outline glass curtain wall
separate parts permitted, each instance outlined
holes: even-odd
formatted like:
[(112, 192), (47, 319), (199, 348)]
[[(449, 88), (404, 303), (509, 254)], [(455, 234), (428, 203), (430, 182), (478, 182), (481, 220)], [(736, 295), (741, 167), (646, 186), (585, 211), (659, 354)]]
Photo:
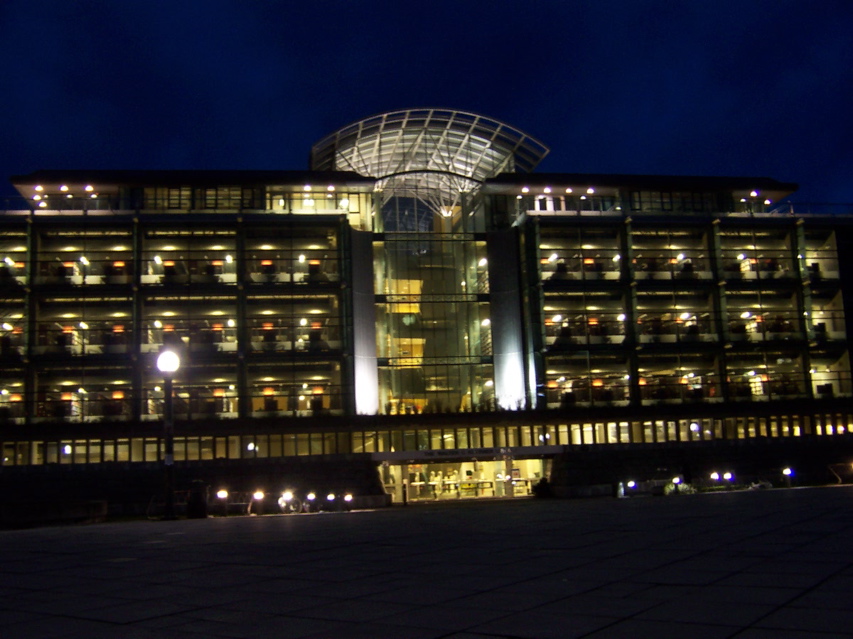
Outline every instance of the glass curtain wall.
[(460, 192), (455, 200), (441, 206), (441, 199), (448, 192), (442, 188), (411, 188), (411, 181), (399, 184), (392, 180), (386, 183), (381, 223), (385, 232), (374, 246), (375, 290), (377, 294), (377, 354), (379, 358), (380, 412), (387, 414), (411, 414), (425, 412), (460, 412), (492, 410), (494, 406), (492, 355), (488, 293), (488, 269), (484, 237), (473, 232), (482, 222), (482, 214), (470, 194)]

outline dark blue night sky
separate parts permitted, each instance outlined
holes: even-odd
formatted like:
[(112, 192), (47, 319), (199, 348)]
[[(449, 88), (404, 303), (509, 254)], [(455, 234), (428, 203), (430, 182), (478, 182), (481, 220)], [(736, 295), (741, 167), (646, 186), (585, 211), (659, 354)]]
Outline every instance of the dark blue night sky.
[(312, 143), (347, 123), (387, 110), (431, 106), (477, 112), (519, 128), (552, 148), (539, 170), (551, 172), (768, 176), (802, 185), (797, 201), (853, 202), (851, 99), (853, 92), (853, 4), (847, 0), (659, 0), (519, 1), (221, 0), (0, 0), (0, 58), (4, 70), (0, 103), (1, 177), (44, 169), (80, 168), (165, 169), (304, 169)]

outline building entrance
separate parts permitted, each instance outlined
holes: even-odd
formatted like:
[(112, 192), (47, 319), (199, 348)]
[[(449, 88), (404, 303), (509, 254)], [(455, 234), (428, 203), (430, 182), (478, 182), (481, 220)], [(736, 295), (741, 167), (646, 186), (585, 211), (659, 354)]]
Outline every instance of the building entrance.
[(408, 501), (432, 501), (526, 496), (533, 494), (533, 487), (540, 479), (550, 474), (551, 459), (517, 459), (507, 457), (502, 459), (485, 461), (467, 460), (434, 462), (400, 463), (383, 462), (381, 471), (386, 493), (392, 495), (394, 503), (399, 504)]

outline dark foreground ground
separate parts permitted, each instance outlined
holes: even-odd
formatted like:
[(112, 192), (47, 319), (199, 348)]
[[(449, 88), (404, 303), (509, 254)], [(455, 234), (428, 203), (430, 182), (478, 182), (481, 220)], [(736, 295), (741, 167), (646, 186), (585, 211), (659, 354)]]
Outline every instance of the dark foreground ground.
[(826, 639), (853, 635), (853, 486), (645, 498), (440, 504), (367, 512), (123, 523), (0, 532), (0, 638), (42, 638), (300, 637), (394, 639), (447, 638), (650, 638)]

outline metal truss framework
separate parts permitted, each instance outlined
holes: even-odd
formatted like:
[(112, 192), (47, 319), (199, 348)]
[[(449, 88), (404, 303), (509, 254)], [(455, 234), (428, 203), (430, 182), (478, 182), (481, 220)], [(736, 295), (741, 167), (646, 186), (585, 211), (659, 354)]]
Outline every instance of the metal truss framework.
[(476, 114), (442, 109), (415, 109), (381, 114), (348, 125), (315, 144), (312, 150), (311, 162), (313, 170), (349, 170), (378, 179), (377, 190), (388, 191), (388, 196), (412, 197), (423, 201), (434, 210), (456, 206), (460, 193), (477, 191), (484, 180), (505, 172), (530, 172), (548, 153), (548, 148), (530, 136), (505, 124)]

